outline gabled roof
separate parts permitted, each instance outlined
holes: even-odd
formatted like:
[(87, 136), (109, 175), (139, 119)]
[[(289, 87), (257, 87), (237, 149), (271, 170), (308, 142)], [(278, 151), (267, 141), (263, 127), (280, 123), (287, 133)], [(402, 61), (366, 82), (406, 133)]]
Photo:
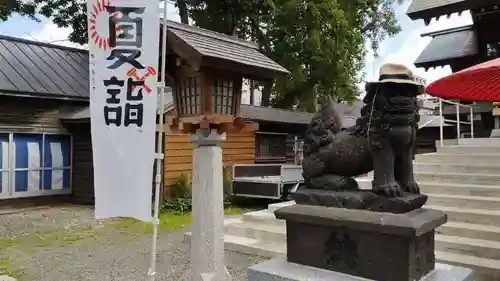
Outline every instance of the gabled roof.
[(0, 35), (0, 93), (9, 94), (20, 94), (41, 97), (77, 98), (88, 99), (89, 93), (89, 85), (88, 81), (89, 71), (88, 53), (84, 50), (43, 43)]
[(280, 74), (288, 73), (290, 72), (260, 52), (257, 44), (246, 41), (230, 36), (205, 29), (191, 26), (171, 21), (167, 21), (167, 26), (169, 47), (172, 47), (176, 54), (182, 57), (192, 64), (196, 68), (203, 66), (218, 68), (224, 68), (231, 70), (236, 66), (244, 66), (238, 69), (248, 75), (263, 76), (259, 78), (273, 78)]
[(433, 39), (422, 52), (418, 57), (414, 63), (416, 67), (432, 68), (432, 67), (449, 65), (452, 60), (462, 58), (478, 55), (479, 52), (477, 42), (476, 32), (473, 30), (472, 26), (463, 26), (465, 27), (454, 28), (436, 32), (424, 34), (421, 36), (431, 36)]

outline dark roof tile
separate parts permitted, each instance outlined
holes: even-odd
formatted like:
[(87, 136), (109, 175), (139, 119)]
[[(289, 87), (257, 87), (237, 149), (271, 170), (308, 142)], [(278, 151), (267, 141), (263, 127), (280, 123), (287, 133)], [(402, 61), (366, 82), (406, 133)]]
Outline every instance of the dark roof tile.
[(466, 2), (466, 0), (413, 0), (409, 7), (407, 11), (407, 15), (408, 14), (425, 11), (426, 10), (436, 9), (436, 8), (459, 3), (464, 2)]
[(240, 116), (246, 119), (256, 121), (266, 121), (279, 123), (302, 124), (309, 124), (313, 116), (312, 113), (281, 109), (267, 107), (248, 105), (242, 104), (240, 110)]
[(43, 43), (5, 36), (0, 36), (0, 92), (19, 92), (27, 94), (42, 95), (53, 95), (76, 98), (87, 98), (89, 95), (88, 70), (88, 55), (87, 51), (78, 49)]
[(209, 30), (169, 21), (167, 26), (169, 31), (188, 44), (203, 56), (223, 59), (246, 65), (265, 68), (278, 72), (289, 73), (287, 70), (260, 52), (256, 44), (238, 39), (234, 37), (214, 32)]
[(449, 64), (446, 60), (471, 56), (478, 54), (477, 38), (474, 30), (469, 27), (453, 30), (449, 32), (445, 32), (430, 34), (429, 35), (433, 36), (433, 39), (417, 58), (414, 64), (418, 67), (430, 67), (443, 66)]

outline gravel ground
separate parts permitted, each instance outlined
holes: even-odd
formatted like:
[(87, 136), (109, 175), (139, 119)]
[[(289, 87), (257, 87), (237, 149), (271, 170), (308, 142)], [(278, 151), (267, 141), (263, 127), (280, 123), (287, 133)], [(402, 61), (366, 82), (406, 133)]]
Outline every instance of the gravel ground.
[[(48, 208), (23, 213), (0, 216), (0, 237), (17, 237), (21, 235), (33, 236), (33, 233), (42, 233), (48, 231), (60, 231), (91, 229), (92, 234), (79, 236), (69, 243), (56, 243), (52, 245), (20, 245), (1, 252), (0, 258), (9, 258), (13, 269), (24, 273), (18, 281), (92, 281), (131, 281), (146, 280), (146, 275), (149, 265), (151, 242), (151, 235), (134, 229), (116, 227), (110, 223), (99, 223), (92, 219), (92, 212), (90, 208), (74, 206)], [(157, 280), (189, 280), (189, 245), (183, 242), (183, 234), (187, 229), (161, 230), (158, 241)], [(226, 252), (226, 263), (234, 281), (246, 281), (246, 269), (251, 265), (263, 260), (265, 258)]]

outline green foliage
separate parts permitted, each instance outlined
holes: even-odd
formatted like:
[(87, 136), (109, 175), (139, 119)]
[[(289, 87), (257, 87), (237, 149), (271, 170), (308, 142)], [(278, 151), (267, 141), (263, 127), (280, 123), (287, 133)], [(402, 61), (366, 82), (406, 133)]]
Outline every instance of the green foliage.
[(192, 184), (192, 179), (190, 174), (182, 174), (179, 179), (175, 184), (171, 186), (171, 196), (174, 198), (188, 198), (191, 196)]
[(232, 167), (228, 166), (226, 167), (224, 167), (223, 174), (223, 189), (225, 194), (227, 194), (231, 193), (232, 187)]
[[(163, 211), (172, 212), (179, 212), (184, 213), (192, 211), (192, 201), (191, 197), (192, 183), (192, 179), (190, 174), (182, 174), (177, 183), (171, 186), (171, 192), (172, 198), (165, 203), (162, 208)], [(231, 169), (225, 168), (223, 172), (224, 191), (226, 188), (230, 188), (231, 182)], [(224, 192), (224, 204), (225, 208), (231, 207), (232, 197), (227, 193), (229, 192)]]
[[(175, 212), (184, 213), (191, 212), (192, 210), (192, 199), (190, 198), (172, 198), (165, 203), (162, 208), (162, 211), (169, 212)], [(233, 206), (232, 199), (233, 199), (231, 195), (226, 193), (224, 195), (224, 208), (230, 208)]]
[(174, 212), (183, 212), (181, 213), (190, 212), (192, 209), (192, 199), (190, 198), (172, 198), (167, 201), (164, 205), (162, 209), (163, 211)]
[(71, 27), (73, 30), (68, 39), (69, 41), (81, 44), (85, 44), (87, 41), (87, 20), (86, 9), (87, 1), (81, 0), (38, 0), (34, 1), (16, 0), (4, 0), (0, 2), (0, 21), (5, 21), (14, 13), (18, 13), (40, 22), (40, 16), (44, 16), (51, 19), (58, 27)]

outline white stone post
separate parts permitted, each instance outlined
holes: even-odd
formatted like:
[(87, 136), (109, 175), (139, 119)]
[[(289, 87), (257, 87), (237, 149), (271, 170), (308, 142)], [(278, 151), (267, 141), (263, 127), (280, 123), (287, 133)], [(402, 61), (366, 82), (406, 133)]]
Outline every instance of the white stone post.
[(190, 255), (192, 277), (192, 281), (230, 281), (230, 276), (225, 266), (224, 249), (224, 230), (223, 173), (223, 164), (222, 151), (219, 145), (222, 140), (225, 140), (225, 134), (221, 135), (214, 129), (210, 133), (198, 132), (190, 137), (190, 141), (196, 145), (193, 155), (192, 202), (193, 207), (192, 216), (192, 229)]

